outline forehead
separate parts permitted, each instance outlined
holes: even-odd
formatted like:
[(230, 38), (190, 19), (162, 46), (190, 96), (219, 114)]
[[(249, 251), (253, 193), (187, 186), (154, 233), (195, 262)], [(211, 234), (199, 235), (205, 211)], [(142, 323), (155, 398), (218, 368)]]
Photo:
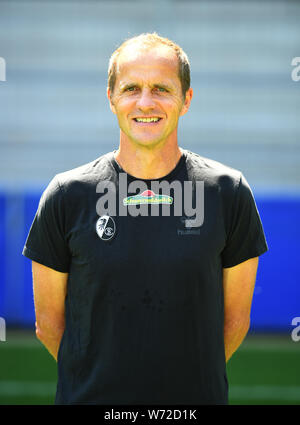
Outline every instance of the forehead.
[(117, 80), (119, 76), (122, 79), (140, 77), (142, 76), (153, 77), (157, 76), (159, 78), (165, 77), (166, 78), (175, 78), (179, 79), (178, 74), (178, 60), (176, 54), (172, 51), (170, 47), (164, 45), (160, 45), (152, 47), (144, 47), (133, 45), (129, 45), (124, 48), (118, 57), (117, 66)]

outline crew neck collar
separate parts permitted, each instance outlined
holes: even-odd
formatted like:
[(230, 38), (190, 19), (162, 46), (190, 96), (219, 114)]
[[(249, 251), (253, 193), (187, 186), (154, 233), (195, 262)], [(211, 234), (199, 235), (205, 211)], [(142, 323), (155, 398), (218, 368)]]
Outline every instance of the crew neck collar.
[(149, 179), (139, 178), (132, 175), (126, 172), (117, 161), (115, 157), (116, 155), (117, 150), (112, 151), (110, 160), (113, 166), (118, 173), (125, 173), (127, 176), (128, 180), (141, 180), (146, 182), (149, 181), (160, 181), (165, 180), (169, 181), (173, 179), (179, 172), (186, 160), (186, 152), (184, 149), (180, 148), (181, 152), (181, 156), (178, 161), (175, 167), (166, 175), (159, 178), (153, 178)]

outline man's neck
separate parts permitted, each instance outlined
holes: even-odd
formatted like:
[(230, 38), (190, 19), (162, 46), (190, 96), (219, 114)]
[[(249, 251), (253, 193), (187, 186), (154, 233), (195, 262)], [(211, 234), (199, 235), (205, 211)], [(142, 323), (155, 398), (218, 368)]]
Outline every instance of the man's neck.
[(116, 153), (115, 158), (123, 170), (129, 174), (140, 179), (157, 179), (165, 176), (171, 172), (176, 166), (182, 155), (182, 152), (178, 146), (177, 143), (167, 144), (161, 147), (155, 147), (150, 149), (129, 143), (123, 143), (121, 142), (118, 150)]

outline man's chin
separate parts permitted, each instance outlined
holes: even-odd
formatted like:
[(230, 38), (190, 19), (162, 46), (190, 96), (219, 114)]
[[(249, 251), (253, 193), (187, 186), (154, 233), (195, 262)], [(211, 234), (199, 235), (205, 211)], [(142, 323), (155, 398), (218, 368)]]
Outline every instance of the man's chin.
[(151, 139), (145, 140), (137, 140), (137, 138), (134, 142), (137, 146), (150, 148), (155, 147), (159, 145), (163, 144), (164, 140), (164, 139), (155, 140)]
[(142, 147), (153, 147), (158, 145), (162, 143), (166, 139), (161, 137), (159, 138), (154, 138), (148, 137), (150, 138), (142, 137), (133, 137), (129, 139), (135, 144)]

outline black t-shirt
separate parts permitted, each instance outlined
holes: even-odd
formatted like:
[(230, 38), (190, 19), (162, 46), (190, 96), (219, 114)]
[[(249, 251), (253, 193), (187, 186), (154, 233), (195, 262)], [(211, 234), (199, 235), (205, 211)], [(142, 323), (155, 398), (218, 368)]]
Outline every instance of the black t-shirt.
[[(82, 403), (87, 404), (228, 404), (228, 391), (223, 333), (224, 315), (222, 269), (234, 266), (246, 260), (263, 254), (267, 249), (264, 233), (251, 190), (241, 172), (181, 148), (182, 156), (172, 172), (160, 179), (143, 180), (148, 190), (138, 194), (128, 192), (126, 197), (120, 190), (120, 176), (126, 177), (128, 185), (138, 180), (123, 171), (111, 152), (84, 166), (56, 175), (43, 194), (23, 251), (28, 258), (61, 272), (69, 272), (65, 305), (65, 330), (58, 352), (58, 380), (56, 398), (56, 404)], [(175, 198), (171, 204), (163, 189), (150, 192), (152, 183), (179, 181), (183, 188), (185, 181), (193, 182), (193, 205), (195, 206), (196, 182), (204, 182), (204, 192), (202, 201), (203, 219), (198, 227), (192, 227), (184, 221), (192, 217), (186, 214), (183, 206), (181, 215), (174, 211)], [(99, 213), (99, 199), (109, 192), (99, 193), (99, 181), (115, 185), (116, 214)], [(145, 200), (148, 215), (121, 214), (121, 208), (130, 209), (128, 202), (139, 202), (136, 198)], [(151, 214), (152, 204), (148, 202), (150, 198), (157, 203), (156, 215)], [(169, 204), (169, 215), (161, 212), (165, 204)], [(184, 192), (177, 206), (184, 203)], [(179, 193), (171, 190), (171, 197)]]

